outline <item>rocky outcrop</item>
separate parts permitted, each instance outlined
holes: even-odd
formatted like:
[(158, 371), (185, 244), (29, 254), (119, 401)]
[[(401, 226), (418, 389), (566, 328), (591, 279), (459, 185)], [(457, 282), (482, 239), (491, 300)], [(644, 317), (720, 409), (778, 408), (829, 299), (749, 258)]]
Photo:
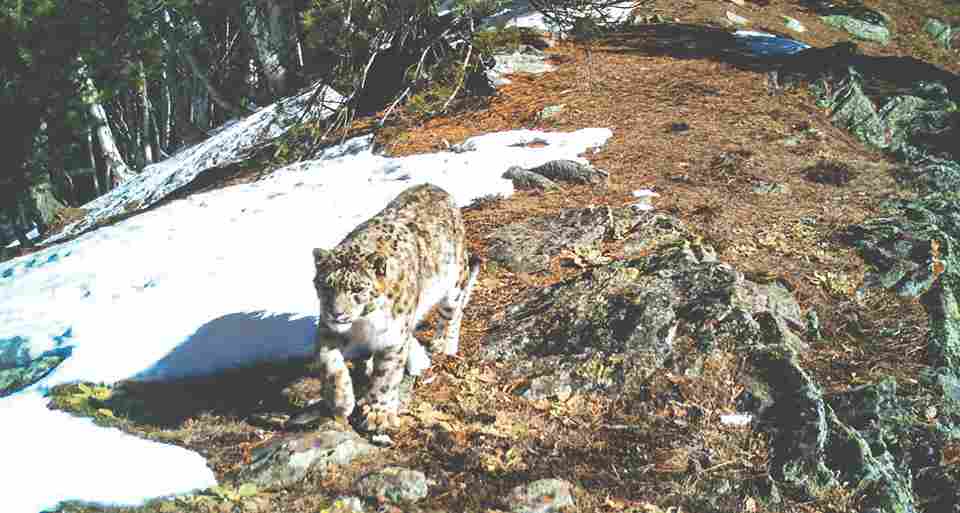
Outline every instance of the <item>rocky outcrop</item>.
[[(504, 318), (492, 324), (481, 348), (483, 357), (490, 360), (510, 360), (514, 378), (526, 378), (530, 385), (520, 392), (531, 399), (582, 392), (620, 392), (640, 383), (672, 356), (674, 339), (679, 333), (695, 338), (702, 347), (710, 347), (718, 337), (739, 336), (745, 324), (760, 328), (753, 316), (768, 312), (772, 329), (782, 330), (791, 345), (799, 349), (803, 343), (789, 331), (803, 326), (800, 308), (787, 290), (777, 283), (758, 284), (750, 281), (729, 266), (718, 261), (711, 247), (698, 244), (671, 218), (650, 213), (636, 215), (625, 209), (600, 218), (619, 219), (632, 229), (620, 231), (625, 253), (636, 255), (621, 261), (593, 266), (578, 277), (532, 293), (508, 309)], [(543, 232), (540, 240), (516, 240), (511, 244), (543, 248), (547, 240), (562, 240), (560, 235)], [(573, 218), (596, 213), (596, 209), (565, 213)], [(529, 224), (558, 226), (542, 220), (530, 220)]]
[(515, 272), (536, 272), (548, 269), (551, 262), (564, 248), (583, 253), (598, 252), (601, 242), (620, 237), (631, 226), (632, 214), (627, 210), (615, 210), (608, 207), (564, 210), (559, 216), (543, 216), (513, 223), (494, 231), (487, 239), (488, 258)]
[[(745, 483), (752, 495), (763, 489), (768, 498), (783, 492), (795, 497), (824, 498), (842, 485), (856, 491), (861, 501), (882, 512), (914, 512), (911, 469), (905, 452), (888, 448), (893, 426), (904, 433), (916, 431), (901, 424), (905, 409), (898, 405), (895, 383), (826, 396), (797, 358), (809, 346), (800, 334), (807, 332), (807, 324), (792, 293), (779, 282), (757, 283), (718, 259), (712, 249), (688, 233), (674, 218), (648, 212), (632, 214), (617, 211), (610, 214), (630, 228), (618, 232), (623, 246), (624, 260), (592, 263), (581, 275), (526, 295), (492, 323), (480, 349), (485, 359), (510, 363), (503, 366), (510, 380), (525, 384), (514, 392), (531, 400), (565, 399), (578, 394), (635, 394), (655, 371), (671, 367), (671, 362), (692, 355), (679, 355), (677, 347), (694, 348), (705, 354), (720, 348), (733, 348), (744, 355), (746, 364), (738, 400), (739, 415), (770, 434), (770, 483)], [(542, 228), (562, 226), (540, 218), (526, 222), (540, 227), (541, 235), (510, 243), (545, 248), (545, 240), (562, 238)], [(724, 499), (716, 495), (717, 503), (703, 502), (704, 511), (724, 511)], [(565, 212), (568, 218), (597, 211)], [(732, 495), (742, 487), (726, 483)]]
[(252, 483), (262, 490), (270, 490), (281, 489), (292, 485), (303, 479), (309, 471), (322, 471), (332, 465), (344, 465), (361, 456), (374, 452), (378, 449), (353, 431), (331, 423), (310, 434), (297, 434), (277, 438), (253, 450), (251, 462), (242, 467), (233, 477), (237, 482)]

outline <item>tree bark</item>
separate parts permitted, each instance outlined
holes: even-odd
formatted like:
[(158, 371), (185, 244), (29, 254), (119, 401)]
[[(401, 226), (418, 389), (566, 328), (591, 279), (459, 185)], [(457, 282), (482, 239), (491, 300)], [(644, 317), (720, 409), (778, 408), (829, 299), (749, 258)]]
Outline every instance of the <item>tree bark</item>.
[(89, 105), (90, 113), (97, 124), (95, 129), (107, 170), (108, 185), (111, 189), (132, 178), (134, 174), (124, 160), (115, 140), (105, 111), (101, 104), (93, 103)]
[(107, 182), (106, 187), (111, 189), (131, 178), (135, 175), (126, 163), (117, 145), (107, 117), (106, 111), (97, 99), (99, 95), (93, 80), (82, 68), (80, 72), (86, 75), (84, 82), (86, 89), (84, 96), (87, 103), (89, 112), (94, 122), (94, 128), (101, 150), (106, 169)]
[(142, 142), (142, 153), (141, 157), (144, 168), (155, 160), (153, 151), (154, 139), (152, 135), (151, 104), (148, 92), (147, 78), (143, 61), (140, 61), (140, 88), (139, 92), (141, 103), (142, 114), (141, 123), (141, 132), (142, 136), (139, 138)]
[(94, 137), (94, 129), (90, 129), (87, 133), (88, 157), (89, 155), (90, 165), (93, 170), (93, 175), (94, 187), (97, 195), (101, 195), (106, 193), (107, 189), (105, 185), (106, 181), (101, 179), (101, 172), (97, 164), (97, 159), (95, 154)]

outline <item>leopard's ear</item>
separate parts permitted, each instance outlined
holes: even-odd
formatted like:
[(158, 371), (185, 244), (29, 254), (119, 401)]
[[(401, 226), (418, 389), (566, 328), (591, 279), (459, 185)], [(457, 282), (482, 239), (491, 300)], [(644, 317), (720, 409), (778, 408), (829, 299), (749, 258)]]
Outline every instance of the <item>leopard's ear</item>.
[(329, 262), (333, 255), (332, 251), (319, 248), (314, 248), (312, 253), (314, 258), (315, 267), (319, 270), (327, 266), (325, 265)]
[(384, 256), (379, 254), (373, 253), (368, 256), (367, 259), (373, 270), (378, 277), (382, 277), (386, 276), (387, 270), (387, 258)]

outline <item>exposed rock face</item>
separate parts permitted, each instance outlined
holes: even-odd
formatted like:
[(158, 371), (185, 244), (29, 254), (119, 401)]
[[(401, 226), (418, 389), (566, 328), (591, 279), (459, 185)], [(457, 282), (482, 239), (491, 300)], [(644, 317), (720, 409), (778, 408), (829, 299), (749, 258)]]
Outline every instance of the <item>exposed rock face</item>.
[[(634, 214), (626, 208), (599, 219), (620, 219), (623, 227), (633, 225), (623, 251), (649, 254), (591, 268), (577, 278), (534, 292), (508, 309), (504, 318), (493, 323), (481, 349), (484, 359), (511, 361), (514, 378), (526, 378), (531, 385), (520, 392), (531, 399), (582, 392), (621, 392), (639, 384), (670, 357), (678, 331), (697, 340), (700, 345), (710, 347), (719, 336), (739, 336), (746, 324), (759, 334), (762, 326), (753, 317), (761, 313), (769, 314), (769, 330), (790, 334), (784, 336), (795, 349), (804, 345), (789, 329), (804, 326), (800, 309), (790, 293), (778, 283), (758, 284), (749, 281), (731, 267), (717, 261), (712, 248), (695, 243), (671, 218), (652, 214)], [(509, 247), (541, 248), (564, 237), (544, 230), (521, 240), (503, 243)], [(544, 226), (563, 226), (557, 222), (543, 219), (529, 221)], [(583, 216), (598, 212), (588, 210), (575, 212)], [(598, 222), (597, 237), (604, 224)]]
[[(912, 477), (905, 451), (888, 449), (888, 437), (897, 428), (904, 409), (898, 406), (893, 382), (873, 389), (855, 389), (827, 398), (796, 357), (809, 346), (798, 333), (807, 333), (807, 323), (790, 291), (777, 282), (755, 283), (717, 259), (712, 248), (698, 243), (676, 220), (658, 214), (617, 212), (627, 229), (621, 230), (625, 259), (611, 263), (595, 263), (579, 276), (529, 294), (507, 310), (504, 317), (493, 322), (481, 348), (483, 358), (511, 363), (505, 367), (510, 379), (527, 383), (516, 392), (529, 399), (565, 398), (581, 393), (637, 393), (653, 372), (672, 365), (681, 336), (695, 343), (686, 345), (707, 353), (717, 347), (733, 348), (746, 356), (739, 409), (757, 419), (756, 425), (771, 433), (771, 483), (745, 483), (744, 493), (762, 493), (772, 500), (782, 488), (793, 496), (822, 498), (845, 482), (858, 493), (865, 505), (890, 513), (915, 511), (912, 492)], [(547, 240), (563, 238), (543, 227), (563, 225), (543, 218), (529, 221), (541, 231), (527, 230), (528, 238), (503, 244), (547, 248)], [(701, 500), (704, 511), (724, 511), (726, 497), (737, 495), (741, 486), (722, 480), (712, 484), (730, 491), (715, 501)]]
[(597, 249), (602, 241), (620, 237), (632, 224), (632, 213), (627, 210), (615, 210), (608, 207), (564, 210), (560, 215), (534, 218), (510, 224), (497, 230), (488, 237), (488, 257), (515, 272), (536, 272), (548, 269), (552, 258), (558, 255), (563, 248)]
[(897, 94), (881, 100), (879, 106), (864, 91), (864, 78), (857, 70), (851, 69), (837, 80), (821, 79), (812, 86), (819, 98), (818, 103), (831, 110), (831, 118), (834, 124), (848, 129), (853, 135), (866, 144), (884, 150), (904, 153), (906, 157), (916, 157), (917, 152), (928, 153), (936, 149), (930, 143), (936, 143), (954, 129), (958, 116), (958, 109), (944, 83), (921, 81), (914, 86), (909, 94)]
[(310, 470), (325, 470), (328, 466), (346, 464), (358, 457), (373, 452), (376, 448), (351, 430), (343, 429), (331, 423), (310, 434), (296, 435), (274, 439), (253, 451), (252, 461), (237, 472), (235, 477), (238, 482), (250, 482), (256, 484), (259, 489), (281, 489), (302, 480)]

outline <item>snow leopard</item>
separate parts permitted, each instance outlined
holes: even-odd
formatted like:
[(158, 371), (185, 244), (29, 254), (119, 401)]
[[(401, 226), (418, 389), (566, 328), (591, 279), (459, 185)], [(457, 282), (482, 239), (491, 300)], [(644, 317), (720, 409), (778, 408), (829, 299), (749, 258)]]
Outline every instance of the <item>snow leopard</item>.
[[(346, 423), (356, 406), (360, 407), (360, 427), (367, 431), (382, 431), (397, 427), (399, 405), (399, 389), (405, 366), (412, 375), (418, 375), (430, 365), (430, 358), (413, 334), (419, 322), (436, 306), (439, 315), (431, 348), (449, 355), (457, 353), (464, 310), (479, 273), (480, 259), (468, 258), (463, 217), (449, 193), (430, 183), (405, 189), (381, 211), (355, 228), (333, 250), (313, 249), (316, 272), (314, 282), (319, 302), (319, 316), (315, 342), (316, 362), (322, 378), (323, 400), (339, 422)], [(355, 401), (353, 384), (345, 360), (372, 355), (369, 390), (359, 404)]]

